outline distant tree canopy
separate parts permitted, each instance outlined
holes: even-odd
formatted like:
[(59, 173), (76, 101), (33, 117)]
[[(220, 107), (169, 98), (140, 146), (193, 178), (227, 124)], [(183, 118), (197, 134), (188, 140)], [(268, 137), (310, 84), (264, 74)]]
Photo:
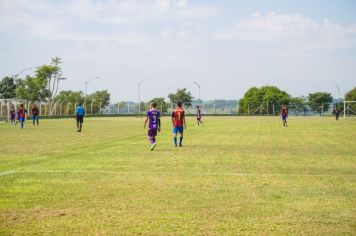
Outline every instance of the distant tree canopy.
[(316, 92), (314, 93), (310, 93), (308, 96), (309, 105), (311, 110), (320, 113), (318, 114), (322, 114), (323, 111), (327, 111), (329, 109), (330, 105), (330, 104), (333, 100), (333, 99), (330, 93), (324, 92)]
[(56, 57), (51, 59), (51, 63), (48, 65), (43, 65), (37, 68), (36, 73), (36, 78), (37, 78), (42, 81), (45, 81), (44, 85), (45, 84), (47, 88), (47, 99), (50, 104), (53, 101), (57, 94), (58, 93), (59, 85), (60, 80), (64, 80), (66, 78), (62, 78), (62, 72), (60, 67), (58, 65), (62, 63), (60, 57)]
[(17, 88), (15, 81), (12, 77), (6, 76), (0, 82), (0, 98), (3, 99), (11, 99), (16, 97), (16, 86)]
[[(248, 113), (249, 109), (257, 109), (261, 104), (264, 108), (260, 110), (260, 113), (265, 114), (267, 113), (267, 107), (268, 109), (268, 113), (271, 114), (273, 113), (273, 108), (272, 104), (281, 105), (288, 105), (290, 101), (291, 97), (288, 93), (274, 86), (264, 86), (260, 88), (254, 87), (250, 88), (244, 95), (244, 97), (240, 100), (239, 107), (239, 113)], [(279, 111), (275, 111), (276, 114)]]
[(345, 95), (345, 101), (356, 101), (356, 88), (355, 86), (352, 90), (348, 91)]
[(28, 100), (32, 102), (41, 101), (39, 102), (46, 101), (49, 95), (49, 92), (47, 88), (46, 89), (47, 82), (45, 78), (43, 78), (27, 76), (25, 79), (19, 80), (18, 81), (18, 86), (16, 90), (16, 92), (18, 96), (18, 98)]
[(58, 95), (56, 96), (55, 101), (57, 101), (61, 103), (73, 103), (71, 104), (79, 103), (83, 103), (84, 101), (84, 97), (82, 92), (80, 91), (77, 92), (69, 90), (62, 90), (64, 91), (60, 91)]
[(156, 109), (164, 113), (165, 112), (167, 112), (169, 105), (165, 100), (163, 97), (158, 97), (153, 99), (148, 102), (148, 107), (150, 107), (151, 103), (155, 102), (157, 106), (156, 105)]
[[(345, 101), (356, 101), (356, 88), (355, 86), (352, 90), (348, 91), (345, 95)], [(351, 103), (353, 104), (347, 104), (347, 106), (346, 107), (355, 111), (356, 111), (356, 103)]]
[(96, 103), (101, 103), (103, 107), (109, 105), (110, 99), (111, 94), (107, 91), (109, 90), (103, 90), (101, 91), (97, 91), (91, 94), (87, 97), (87, 103), (95, 102)]
[[(93, 112), (97, 112), (102, 108), (109, 104), (110, 98), (110, 92), (109, 94), (107, 90), (103, 90), (101, 91), (97, 91), (87, 96), (86, 105), (86, 109), (88, 113)], [(60, 91), (58, 95), (53, 99), (57, 102), (64, 103), (70, 103), (74, 105), (75, 104), (81, 103), (83, 104), (85, 100), (85, 97), (81, 91), (77, 91), (65, 90), (64, 91)]]
[(299, 112), (304, 111), (306, 110), (308, 105), (308, 101), (306, 97), (292, 97), (290, 100), (290, 105), (291, 103), (294, 107), (296, 111), (296, 115), (300, 114), (299, 113)]
[(168, 96), (169, 99), (172, 104), (176, 104), (179, 101), (186, 106), (190, 106), (192, 105), (192, 101), (193, 97), (192, 98), (191, 92), (187, 91), (187, 89), (185, 88), (181, 89), (177, 89), (176, 93), (170, 93)]

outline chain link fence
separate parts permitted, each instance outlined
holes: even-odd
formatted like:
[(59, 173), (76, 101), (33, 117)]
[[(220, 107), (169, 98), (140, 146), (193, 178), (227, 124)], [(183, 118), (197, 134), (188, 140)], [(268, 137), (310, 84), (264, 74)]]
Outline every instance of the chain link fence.
[[(232, 115), (255, 116), (278, 115), (283, 105), (277, 104), (265, 104), (255, 105), (249, 104), (246, 112), (239, 111), (238, 100), (212, 100), (210, 101), (193, 101), (192, 106), (184, 106), (187, 115), (195, 115), (196, 113), (197, 106), (199, 106), (203, 115)], [(21, 103), (25, 108), (28, 112), (27, 116), (32, 116), (32, 108), (36, 105), (39, 111), (39, 116), (43, 118), (50, 118), (71, 117), (75, 115), (75, 110), (79, 103), (63, 103), (57, 102), (51, 103), (35, 102), (35, 103), (24, 100), (8, 99), (0, 99), (0, 120), (4, 121), (8, 121), (10, 117), (10, 113), (11, 109), (14, 109), (16, 113)], [(132, 102), (122, 102), (105, 106), (102, 103), (93, 101), (84, 105), (87, 115), (107, 115), (111, 116), (122, 115), (144, 115), (149, 108), (147, 103), (145, 107), (141, 106), (140, 113), (138, 103)], [(356, 103), (346, 103), (344, 108), (343, 102), (338, 104), (328, 104), (328, 106), (315, 106), (292, 104), (287, 105), (290, 116), (312, 116), (333, 115), (335, 107), (338, 106), (340, 112), (340, 116), (352, 116), (356, 116)], [(170, 115), (173, 110), (173, 106), (165, 104), (157, 104), (157, 109), (160, 110), (163, 115)]]

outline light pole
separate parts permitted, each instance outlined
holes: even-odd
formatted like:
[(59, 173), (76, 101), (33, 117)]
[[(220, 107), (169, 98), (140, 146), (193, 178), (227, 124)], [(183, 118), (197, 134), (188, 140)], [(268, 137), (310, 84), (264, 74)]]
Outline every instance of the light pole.
[(199, 106), (201, 102), (201, 87), (199, 83), (195, 81), (194, 80), (194, 84), (196, 84), (198, 88), (199, 92)]
[(148, 80), (149, 79), (145, 79), (141, 80), (138, 84), (138, 101), (139, 105), (138, 103), (139, 113), (141, 113), (141, 85), (143, 82)]
[(34, 69), (31, 67), (30, 68), (26, 68), (22, 70), (18, 73), (14, 75), (13, 74), (13, 78), (17, 79), (19, 75), (28, 70)]
[(338, 91), (339, 99), (341, 98), (340, 92), (340, 88), (339, 88), (338, 84), (335, 84), (336, 88), (337, 86)]
[[(18, 74), (13, 75), (13, 79), (16, 80), (13, 82), (18, 83), (16, 81), (19, 75), (28, 70), (34, 69), (31, 67), (28, 68), (26, 68), (17, 73)], [(17, 88), (15, 91), (16, 95), (16, 100), (17, 98)]]
[(95, 79), (98, 79), (99, 77), (100, 76), (96, 76), (86, 81), (85, 82), (85, 98), (84, 107), (86, 108), (87, 93), (87, 84), (91, 81)]

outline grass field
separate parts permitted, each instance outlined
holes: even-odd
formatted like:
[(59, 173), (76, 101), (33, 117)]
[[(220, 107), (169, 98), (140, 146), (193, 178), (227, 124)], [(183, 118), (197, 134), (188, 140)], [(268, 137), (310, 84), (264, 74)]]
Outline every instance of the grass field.
[(151, 152), (143, 127), (144, 118), (89, 118), (85, 120), (83, 133), (76, 133), (74, 119), (41, 120), (38, 128), (27, 122), (24, 130), (4, 123), (0, 124), (0, 235), (199, 235), (301, 235), (356, 235), (356, 118), (337, 121), (332, 118), (289, 118), (289, 128), (283, 128), (280, 119), (276, 117), (204, 117), (205, 127), (195, 127), (194, 118), (189, 118), (183, 148), (175, 148), (172, 144), (171, 124), (168, 118), (163, 118), (163, 130), (158, 137), (158, 144), (155, 151)]

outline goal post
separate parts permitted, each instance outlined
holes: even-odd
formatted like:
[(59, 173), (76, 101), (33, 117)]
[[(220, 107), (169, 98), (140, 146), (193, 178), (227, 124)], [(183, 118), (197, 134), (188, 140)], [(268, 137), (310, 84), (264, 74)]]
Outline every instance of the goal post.
[(348, 113), (352, 112), (356, 117), (356, 101), (344, 101), (344, 111), (343, 109), (344, 116), (344, 120), (346, 117), (346, 113), (350, 114)]

